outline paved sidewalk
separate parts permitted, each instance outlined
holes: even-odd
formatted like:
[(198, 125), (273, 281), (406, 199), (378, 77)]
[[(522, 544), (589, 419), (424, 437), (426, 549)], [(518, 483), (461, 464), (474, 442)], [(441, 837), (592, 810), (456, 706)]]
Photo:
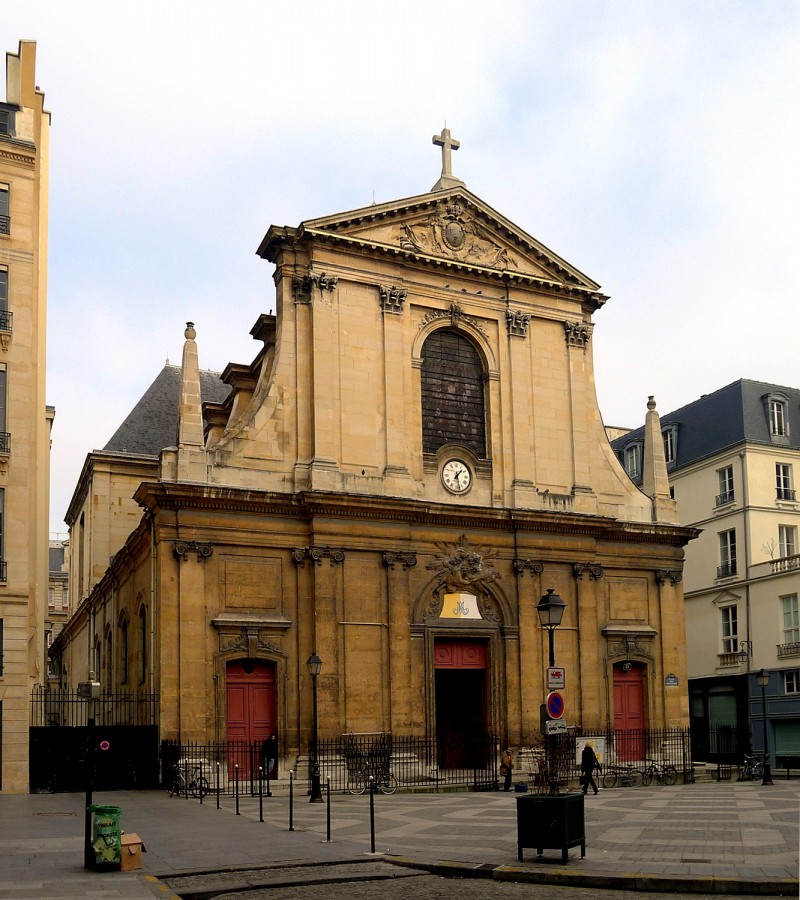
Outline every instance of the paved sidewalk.
[[(683, 786), (609, 790), (585, 799), (586, 859), (574, 848), (566, 865), (561, 864), (561, 852), (525, 850), (523, 862), (517, 861), (515, 793), (463, 793), (375, 795), (375, 850), (389, 858), (439, 870), (491, 871), (494, 878), (650, 889), (659, 881), (660, 887), (711, 893), (723, 886), (739, 893), (770, 893), (797, 897), (800, 793), (800, 779), (765, 787), (751, 783), (704, 783)], [(263, 800), (264, 822), (259, 821), (258, 798), (242, 798), (238, 817), (231, 798), (222, 798), (219, 810), (212, 795), (202, 804), (196, 799), (171, 798), (164, 791), (95, 793), (95, 803), (121, 806), (123, 829), (140, 834), (145, 843), (144, 869), (137, 873), (99, 872), (83, 870), (83, 794), (0, 796), (0, 900), (31, 898), (145, 898), (174, 896), (184, 873), (214, 872), (223, 869), (258, 869), (266, 866), (342, 862), (357, 868), (371, 853), (369, 796), (333, 795), (331, 799), (331, 843), (326, 842), (326, 805), (309, 804), (306, 794), (295, 794), (293, 831), (288, 830), (289, 804), (284, 792)]]

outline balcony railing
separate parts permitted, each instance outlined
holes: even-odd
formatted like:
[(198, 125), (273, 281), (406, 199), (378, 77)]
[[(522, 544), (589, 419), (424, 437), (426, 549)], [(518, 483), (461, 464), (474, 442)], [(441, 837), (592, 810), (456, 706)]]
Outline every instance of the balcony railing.
[(3, 560), (0, 560), (0, 582), (7, 582), (7, 561)]
[(715, 504), (717, 507), (728, 504), (733, 502), (735, 498), (734, 491), (731, 491), (723, 493), (717, 495)]
[(796, 492), (794, 489), (782, 488), (777, 488), (776, 495), (776, 500), (795, 501), (796, 499)]
[(800, 568), (800, 554), (796, 554), (771, 561), (771, 569), (773, 574), (793, 570)]
[(743, 665), (745, 660), (743, 660), (738, 651), (736, 652), (723, 652), (718, 655), (718, 664), (720, 667), (729, 666), (736, 666)]
[(733, 576), (737, 574), (737, 568), (736, 561), (731, 561), (733, 562), (724, 563), (717, 568), (717, 578), (723, 578)]
[(0, 432), (0, 454), (10, 454), (10, 440), (11, 436), (10, 433), (4, 432)]
[(13, 312), (6, 310), (0, 310), (0, 331), (12, 332)]
[(0, 234), (10, 234), (10, 216), (4, 215), (0, 215)]
[(800, 655), (800, 641), (796, 642), (793, 642), (777, 645), (777, 657), (782, 658), (796, 656)]

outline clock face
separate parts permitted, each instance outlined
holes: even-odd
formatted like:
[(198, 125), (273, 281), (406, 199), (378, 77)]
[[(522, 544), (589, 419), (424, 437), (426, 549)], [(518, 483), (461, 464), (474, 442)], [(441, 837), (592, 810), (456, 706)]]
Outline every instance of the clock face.
[(453, 493), (458, 494), (463, 493), (470, 488), (472, 480), (472, 473), (468, 466), (463, 462), (456, 459), (452, 459), (445, 463), (442, 469), (442, 481), (445, 487)]

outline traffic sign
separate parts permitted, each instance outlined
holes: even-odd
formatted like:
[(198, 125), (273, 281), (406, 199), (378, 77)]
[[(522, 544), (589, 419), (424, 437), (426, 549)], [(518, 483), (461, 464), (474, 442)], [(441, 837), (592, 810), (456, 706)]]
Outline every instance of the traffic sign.
[(550, 720), (546, 722), (546, 734), (550, 735), (557, 734), (565, 734), (567, 731), (567, 722), (561, 718), (556, 720)]
[(565, 689), (565, 670), (560, 667), (548, 667), (546, 671), (546, 686), (548, 690)]
[(545, 704), (548, 716), (552, 719), (559, 719), (563, 716), (564, 710), (564, 704), (563, 697), (557, 691), (552, 691), (546, 696)]

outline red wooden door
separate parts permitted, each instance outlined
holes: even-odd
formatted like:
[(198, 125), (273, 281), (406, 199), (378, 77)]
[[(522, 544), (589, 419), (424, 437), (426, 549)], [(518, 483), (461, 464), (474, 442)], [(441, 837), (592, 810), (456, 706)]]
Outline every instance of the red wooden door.
[[(249, 746), (260, 745), (271, 733), (277, 732), (274, 664), (250, 660), (239, 660), (228, 664), (226, 683), (227, 707), (227, 736), (229, 741), (243, 742)], [(233, 763), (239, 763), (239, 777), (249, 776), (251, 765), (256, 766), (260, 764), (257, 755), (254, 760), (251, 753), (242, 752), (231, 758)]]
[(615, 739), (617, 758), (623, 761), (635, 761), (642, 760), (644, 756), (644, 730), (646, 726), (644, 698), (644, 671), (640, 666), (633, 664), (623, 664), (614, 666), (613, 677), (614, 721)]

